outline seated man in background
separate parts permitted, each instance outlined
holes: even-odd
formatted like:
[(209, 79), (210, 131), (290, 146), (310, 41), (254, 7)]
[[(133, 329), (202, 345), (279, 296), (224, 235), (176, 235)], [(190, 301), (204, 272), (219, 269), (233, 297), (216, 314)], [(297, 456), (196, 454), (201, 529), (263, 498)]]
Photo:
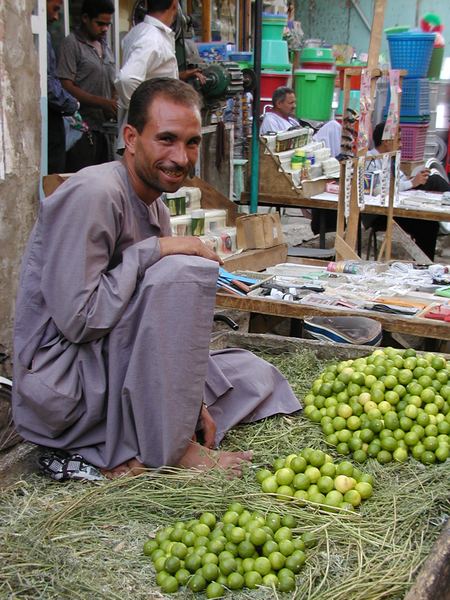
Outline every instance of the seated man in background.
[[(439, 222), (435, 221), (406, 218), (396, 218), (395, 221), (414, 239), (416, 243), (430, 259), (434, 260), (436, 243), (439, 226)], [(444, 192), (450, 190), (449, 183), (438, 174), (431, 174), (428, 169), (423, 168), (414, 176), (410, 178), (400, 171), (399, 187), (400, 191), (414, 189), (435, 192)], [(374, 145), (373, 149), (368, 151), (367, 156), (375, 157), (381, 153), (393, 151), (394, 147), (394, 140), (383, 140), (385, 122), (376, 125), (373, 131), (372, 137)], [(386, 217), (375, 215), (363, 215), (362, 220), (365, 228), (373, 227), (377, 230), (386, 230)], [(366, 164), (368, 172), (380, 170), (382, 165), (381, 159), (376, 159)], [(401, 148), (401, 140), (399, 140), (399, 148)]]
[[(124, 134), (125, 150), (123, 161), (114, 161), (79, 171), (64, 183), (48, 198), (44, 199), (23, 260), (15, 318), (13, 414), (18, 433), (31, 442), (78, 455), (111, 477), (139, 472), (144, 467), (177, 466), (204, 469), (220, 467), (237, 476), (251, 457), (251, 452), (226, 452), (213, 450), (231, 427), (279, 413), (291, 413), (301, 408), (285, 378), (272, 365), (243, 350), (226, 349), (210, 353), (209, 348), (220, 258), (196, 237), (171, 237), (169, 213), (161, 198), (162, 192), (177, 192), (197, 162), (201, 137), (200, 97), (190, 85), (173, 78), (155, 78), (142, 83), (132, 94)], [(203, 430), (204, 446), (196, 441), (196, 430)]]
[(262, 135), (268, 132), (273, 132), (278, 133), (289, 129), (292, 127), (300, 127), (299, 121), (294, 117), (296, 105), (296, 99), (294, 90), (285, 86), (280, 86), (274, 92), (272, 98), (273, 109), (265, 113), (260, 129), (260, 134)]

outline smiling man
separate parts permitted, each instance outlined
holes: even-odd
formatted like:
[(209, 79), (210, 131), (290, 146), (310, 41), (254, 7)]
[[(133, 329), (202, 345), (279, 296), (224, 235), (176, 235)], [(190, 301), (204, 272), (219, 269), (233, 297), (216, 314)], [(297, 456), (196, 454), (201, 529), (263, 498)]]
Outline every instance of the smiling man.
[(84, 0), (81, 9), (80, 26), (63, 40), (60, 48), (57, 74), (66, 90), (80, 102), (80, 113), (91, 129), (68, 151), (66, 165), (67, 172), (75, 172), (86, 166), (106, 162), (112, 155), (112, 148), (109, 148), (104, 123), (117, 118), (117, 103), (114, 85), (115, 69), (113, 54), (107, 43), (107, 33), (111, 26), (114, 12), (114, 6), (111, 0)]
[[(251, 452), (226, 452), (214, 450), (230, 427), (278, 413), (291, 413), (301, 407), (283, 376), (272, 366), (243, 350), (225, 350), (209, 354), (219, 258), (196, 237), (171, 237), (169, 214), (160, 196), (163, 191), (176, 192), (196, 162), (201, 138), (200, 99), (192, 87), (176, 79), (158, 78), (142, 83), (131, 98), (128, 122), (124, 129), (125, 150), (123, 161), (89, 167), (71, 177), (43, 202), (24, 257), (16, 309), (13, 410), (16, 427), (25, 440), (77, 454), (110, 477), (138, 471), (144, 466), (174, 465), (204, 469), (219, 467), (229, 470), (231, 475), (240, 475), (243, 464), (251, 459)], [(196, 441), (196, 431), (202, 429), (203, 446)]]

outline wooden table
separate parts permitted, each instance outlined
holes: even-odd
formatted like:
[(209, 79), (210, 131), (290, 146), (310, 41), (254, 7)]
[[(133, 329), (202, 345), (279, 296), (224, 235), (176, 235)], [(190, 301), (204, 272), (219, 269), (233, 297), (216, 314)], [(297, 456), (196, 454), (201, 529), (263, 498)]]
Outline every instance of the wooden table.
[(324, 316), (363, 316), (372, 318), (380, 322), (385, 331), (410, 334), (422, 337), (443, 340), (450, 340), (450, 324), (430, 319), (387, 314), (368, 310), (359, 311), (309, 306), (288, 301), (251, 297), (241, 297), (218, 293), (216, 297), (216, 307), (246, 311), (252, 313), (304, 320), (305, 317)]
[[(364, 316), (372, 318), (380, 322), (385, 331), (402, 333), (440, 340), (450, 340), (450, 324), (430, 319), (394, 315), (367, 310), (356, 311), (352, 310), (308, 306), (292, 302), (256, 297), (241, 297), (217, 292), (216, 299), (216, 307), (244, 311), (251, 313), (302, 320), (306, 317), (321, 316)], [(324, 266), (323, 261), (303, 259), (288, 259), (287, 254), (287, 245), (283, 244), (275, 247), (262, 250), (256, 250), (246, 251), (226, 259), (224, 267), (231, 272), (237, 270), (249, 270), (260, 271), (270, 266), (284, 262)], [(436, 302), (440, 302), (437, 297)]]
[[(307, 198), (295, 197), (287, 195), (277, 195), (260, 193), (258, 197), (259, 199), (259, 204), (266, 206), (285, 207), (289, 206), (299, 208), (312, 208), (327, 209), (337, 211), (338, 206), (337, 195), (335, 200), (320, 198), (326, 194), (320, 194), (316, 197)], [(431, 211), (426, 209), (394, 207), (394, 217), (406, 217), (410, 218), (437, 221), (450, 221), (450, 206), (448, 210)], [(362, 211), (363, 213), (385, 215), (387, 211), (387, 206), (379, 206), (367, 203)], [(245, 205), (249, 203), (249, 192), (243, 192), (240, 203)]]

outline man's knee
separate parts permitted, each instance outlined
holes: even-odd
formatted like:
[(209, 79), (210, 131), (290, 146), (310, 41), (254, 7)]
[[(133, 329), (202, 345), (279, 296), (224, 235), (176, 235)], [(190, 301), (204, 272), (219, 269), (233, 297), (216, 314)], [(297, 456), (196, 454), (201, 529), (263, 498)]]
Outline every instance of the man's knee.
[(198, 283), (215, 285), (217, 279), (218, 269), (218, 263), (201, 257), (186, 255), (171, 255), (162, 258), (156, 263), (147, 269), (144, 276), (144, 284), (154, 285), (158, 283)]

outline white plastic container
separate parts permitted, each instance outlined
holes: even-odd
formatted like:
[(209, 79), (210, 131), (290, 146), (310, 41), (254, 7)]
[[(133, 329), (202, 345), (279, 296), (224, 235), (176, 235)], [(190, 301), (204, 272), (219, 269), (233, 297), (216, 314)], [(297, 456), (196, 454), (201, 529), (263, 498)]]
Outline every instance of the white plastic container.
[(171, 217), (170, 222), (172, 233), (172, 235), (177, 237), (180, 236), (191, 236), (191, 215), (181, 215), (177, 216)]
[(218, 230), (226, 227), (227, 210), (223, 209), (212, 209), (210, 210), (205, 210), (205, 233), (210, 232), (214, 232)]

